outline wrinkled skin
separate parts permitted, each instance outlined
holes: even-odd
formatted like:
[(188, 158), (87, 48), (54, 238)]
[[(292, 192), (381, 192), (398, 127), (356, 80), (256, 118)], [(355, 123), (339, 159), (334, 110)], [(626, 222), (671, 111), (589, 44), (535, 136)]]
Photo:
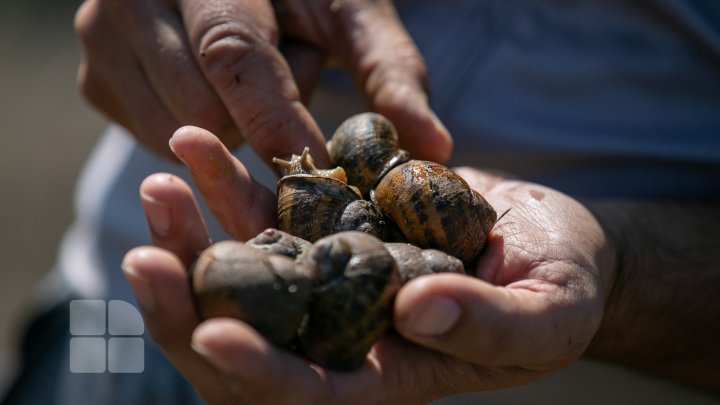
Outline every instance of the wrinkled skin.
[[(418, 278), (405, 285), (398, 293), (394, 307), (396, 335), (385, 336), (376, 344), (361, 368), (349, 373), (332, 372), (275, 348), (249, 326), (237, 320), (215, 319), (201, 323), (193, 309), (185, 273), (195, 254), (209, 244), (192, 192), (184, 182), (167, 174), (152, 175), (140, 186), (155, 246), (139, 247), (126, 254), (123, 267), (140, 303), (149, 333), (208, 403), (425, 403), (431, 399), (455, 393), (512, 386), (536, 380), (576, 360), (586, 349), (602, 319), (605, 300), (613, 284), (615, 252), (594, 217), (583, 205), (560, 193), (541, 186), (465, 167), (456, 171), (500, 213), (510, 210), (495, 226), (476, 269), (477, 278), (454, 274), (440, 274)], [(272, 193), (254, 183), (241, 163), (234, 159), (213, 134), (191, 126), (179, 130), (171, 140), (174, 151), (187, 166), (214, 215), (236, 239), (245, 240), (273, 223), (274, 206)], [(163, 208), (171, 223), (158, 230), (154, 218)]]
[(83, 46), (84, 58), (78, 70), (78, 85), (88, 100), (112, 120), (125, 126), (146, 146), (162, 155), (173, 157), (167, 145), (168, 135), (182, 125), (197, 125), (215, 132), (229, 148), (247, 142), (269, 166), (273, 157), (287, 157), (308, 145), (320, 167), (327, 167), (328, 161), (322, 134), (305, 106), (327, 62), (341, 65), (348, 70), (371, 109), (383, 114), (397, 124), (403, 145), (419, 158), (442, 161), (449, 157), (452, 145), (448, 132), (428, 107), (425, 85), (426, 75), (422, 58), (399, 20), (391, 0), (361, 0), (277, 1), (261, 0), (246, 1), (224, 0), (85, 0), (75, 16), (75, 28)]

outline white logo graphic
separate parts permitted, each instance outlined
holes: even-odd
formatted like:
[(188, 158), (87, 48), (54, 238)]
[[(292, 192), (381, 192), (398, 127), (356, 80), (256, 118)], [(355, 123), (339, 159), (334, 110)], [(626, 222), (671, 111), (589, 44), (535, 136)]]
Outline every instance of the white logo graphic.
[[(144, 324), (141, 315), (135, 307), (127, 302), (119, 300), (112, 300), (107, 303), (101, 300), (72, 300), (70, 304), (70, 343), (69, 368), (72, 373), (103, 373), (107, 371), (114, 373), (140, 373), (144, 371), (144, 341), (142, 337), (144, 330)], [(111, 336), (107, 339), (106, 332)]]

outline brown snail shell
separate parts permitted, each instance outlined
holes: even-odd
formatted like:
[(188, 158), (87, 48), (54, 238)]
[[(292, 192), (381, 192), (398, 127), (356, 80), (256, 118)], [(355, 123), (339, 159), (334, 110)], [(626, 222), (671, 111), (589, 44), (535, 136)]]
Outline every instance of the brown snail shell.
[(361, 365), (373, 344), (390, 327), (392, 314), (392, 301), (401, 283), (395, 262), (380, 240), (366, 233), (351, 231), (332, 235), (318, 241), (297, 260), (310, 274), (312, 289), (308, 314), (298, 334), (304, 352), (311, 360), (324, 367), (336, 370), (351, 370)]
[(391, 170), (378, 184), (371, 194), (372, 199), (386, 216), (393, 220), (409, 242), (422, 248), (430, 248), (439, 249), (458, 258), (467, 265), (479, 255), (496, 220), (496, 212), (480, 194), (470, 188), (464, 180), (444, 166), (433, 162), (417, 160), (411, 160)]
[[(331, 170), (320, 170), (315, 167), (306, 147), (301, 156), (293, 155), (290, 161), (275, 159), (273, 160), (284, 167), (289, 172), (278, 181), (278, 229), (312, 242), (325, 236), (344, 230), (361, 230), (381, 237), (383, 226), (382, 216), (376, 208), (364, 203), (353, 203), (363, 198), (357, 189), (348, 185), (342, 167)], [(362, 219), (373, 222), (366, 224)]]
[(245, 321), (270, 341), (281, 346), (286, 345), (296, 336), (296, 332), (308, 309), (310, 293), (310, 280), (305, 272), (298, 269), (292, 259), (234, 241), (222, 241), (214, 244), (201, 253), (191, 270), (191, 285), (197, 309), (202, 318), (231, 317)]
[(367, 195), (371, 189), (391, 168), (409, 159), (409, 153), (399, 148), (399, 142), (397, 133), (392, 123), (382, 115), (374, 113), (361, 113), (347, 119), (337, 129), (327, 145), (328, 152), (333, 165), (344, 168), (348, 179), (348, 183), (358, 188), (362, 195)]
[(447, 272), (466, 274), (464, 266), (461, 260), (437, 249), (422, 249), (416, 246), (406, 243), (387, 243), (384, 245), (395, 261), (403, 283), (405, 283), (420, 276)]

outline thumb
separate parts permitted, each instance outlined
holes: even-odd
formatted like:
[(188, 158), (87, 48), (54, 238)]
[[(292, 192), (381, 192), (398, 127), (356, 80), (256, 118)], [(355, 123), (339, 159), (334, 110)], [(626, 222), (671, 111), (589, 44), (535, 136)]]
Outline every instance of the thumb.
[(345, 37), (353, 39), (348, 41), (349, 50), (346, 56), (348, 64), (369, 102), (371, 109), (387, 117), (397, 128), (400, 138), (401, 146), (409, 151), (415, 158), (444, 162), (448, 160), (452, 151), (452, 141), (447, 130), (429, 107), (426, 83), (426, 69), (423, 59), (413, 41), (402, 25), (391, 1), (360, 2), (356, 1), (335, 2), (340, 5), (335, 9)]
[(495, 286), (481, 280), (456, 274), (441, 274), (417, 278), (405, 285), (398, 294), (395, 304), (395, 328), (406, 338), (421, 345), (453, 356), (470, 363), (489, 366), (518, 366), (538, 371), (545, 371), (567, 365), (581, 355), (587, 342), (572, 324), (583, 322), (570, 315), (573, 311), (549, 297), (547, 291)]

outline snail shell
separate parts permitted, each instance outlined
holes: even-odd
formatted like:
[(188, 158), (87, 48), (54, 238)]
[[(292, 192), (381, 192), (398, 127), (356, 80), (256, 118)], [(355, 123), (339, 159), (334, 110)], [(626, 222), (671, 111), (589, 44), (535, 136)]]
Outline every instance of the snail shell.
[(409, 153), (399, 148), (398, 135), (393, 125), (387, 118), (375, 113), (362, 113), (349, 118), (340, 125), (328, 143), (327, 148), (332, 164), (344, 168), (348, 178), (348, 183), (358, 188), (362, 195), (367, 195), (373, 186), (393, 167), (409, 159)]
[(320, 170), (315, 167), (307, 147), (300, 156), (294, 155), (289, 162), (278, 158), (273, 160), (287, 169), (287, 174), (278, 181), (278, 228), (283, 231), (312, 242), (331, 234), (346, 230), (361, 230), (382, 238), (384, 224), (379, 209), (367, 203), (355, 203), (363, 198), (357, 189), (346, 184), (345, 171), (340, 167), (330, 170)]
[(305, 272), (297, 268), (293, 260), (285, 256), (275, 254), (235, 241), (222, 241), (214, 244), (203, 251), (191, 269), (191, 285), (197, 309), (202, 318), (231, 317), (245, 321), (270, 341), (280, 346), (284, 346), (291, 342), (308, 309), (310, 293), (310, 280)]
[(312, 245), (308, 241), (277, 229), (272, 228), (268, 228), (246, 242), (247, 245), (275, 254), (286, 256), (294, 260), (303, 252), (308, 249)]
[(392, 301), (401, 283), (395, 262), (380, 240), (366, 233), (350, 231), (332, 235), (318, 241), (298, 259), (299, 263), (310, 272), (312, 287), (308, 314), (298, 334), (303, 350), (310, 359), (322, 366), (336, 370), (351, 370), (361, 365), (373, 344), (391, 325)]
[(383, 213), (395, 222), (409, 243), (425, 248), (439, 249), (458, 258), (465, 264), (469, 264), (479, 255), (496, 220), (496, 212), (479, 193), (471, 189), (463, 179), (442, 165), (428, 161), (412, 160), (391, 170), (378, 184), (371, 194), (372, 201), (376, 203)]
[(466, 274), (463, 263), (459, 259), (439, 250), (433, 249), (420, 249), (419, 247), (406, 243), (386, 243), (385, 247), (391, 255), (395, 261), (403, 283), (405, 283), (420, 276), (445, 272), (450, 272), (462, 274)]

